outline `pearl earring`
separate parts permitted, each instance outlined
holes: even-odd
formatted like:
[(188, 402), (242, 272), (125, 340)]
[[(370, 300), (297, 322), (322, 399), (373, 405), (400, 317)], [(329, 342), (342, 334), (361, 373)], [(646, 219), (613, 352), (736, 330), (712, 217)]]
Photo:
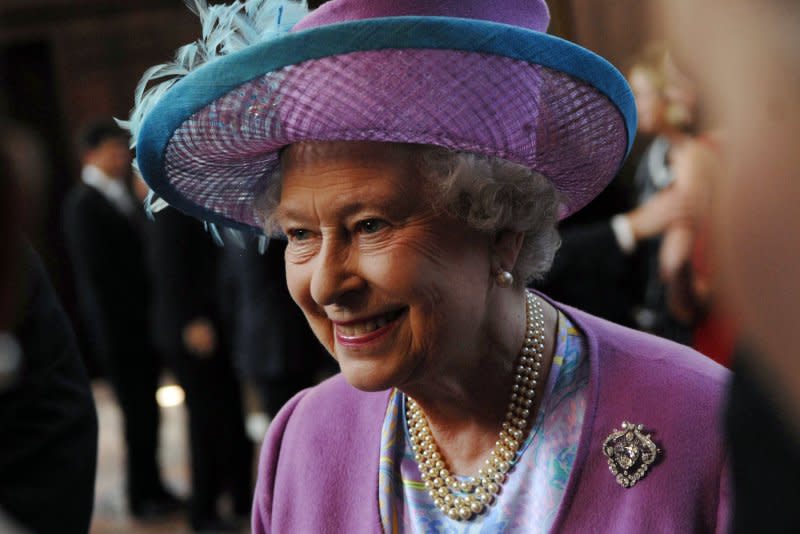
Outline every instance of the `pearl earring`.
[(497, 273), (495, 277), (495, 281), (498, 286), (502, 288), (507, 288), (511, 286), (514, 282), (514, 278), (512, 274), (508, 271), (501, 269)]

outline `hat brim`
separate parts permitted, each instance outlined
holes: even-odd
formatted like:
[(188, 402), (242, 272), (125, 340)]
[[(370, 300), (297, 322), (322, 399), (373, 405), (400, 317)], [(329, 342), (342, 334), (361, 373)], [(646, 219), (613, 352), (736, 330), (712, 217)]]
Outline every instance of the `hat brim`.
[(530, 167), (548, 177), (562, 196), (561, 217), (569, 215), (593, 199), (613, 178), (631, 147), (636, 127), (635, 105), (627, 82), (611, 64), (584, 48), (551, 35), (493, 22), (439, 17), (400, 17), (353, 21), (291, 33), (208, 62), (175, 84), (145, 118), (136, 141), (139, 168), (151, 188), (169, 204), (197, 218), (242, 230), (261, 231), (251, 206), (255, 197), (266, 188), (266, 180), (277, 167), (280, 148), (304, 140), (367, 140), (429, 144), (505, 158)]

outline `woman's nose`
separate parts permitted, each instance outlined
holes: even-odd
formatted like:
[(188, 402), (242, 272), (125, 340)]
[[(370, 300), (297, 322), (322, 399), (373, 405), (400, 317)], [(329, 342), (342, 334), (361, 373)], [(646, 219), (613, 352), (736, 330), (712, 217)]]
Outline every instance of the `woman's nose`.
[(357, 256), (346, 243), (336, 242), (332, 240), (323, 244), (317, 256), (310, 286), (311, 296), (318, 305), (325, 306), (339, 303), (347, 295), (359, 291), (366, 285), (364, 279), (358, 274), (357, 265)]

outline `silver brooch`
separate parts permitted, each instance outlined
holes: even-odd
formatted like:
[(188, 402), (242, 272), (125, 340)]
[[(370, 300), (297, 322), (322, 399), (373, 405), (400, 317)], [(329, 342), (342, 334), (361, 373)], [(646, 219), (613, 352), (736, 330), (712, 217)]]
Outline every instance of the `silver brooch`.
[(621, 426), (621, 430), (615, 429), (605, 440), (603, 444), (603, 452), (608, 459), (609, 468), (619, 484), (626, 488), (631, 487), (644, 477), (650, 466), (654, 462), (661, 451), (651, 439), (649, 434), (643, 434), (644, 425), (634, 424), (624, 421)]

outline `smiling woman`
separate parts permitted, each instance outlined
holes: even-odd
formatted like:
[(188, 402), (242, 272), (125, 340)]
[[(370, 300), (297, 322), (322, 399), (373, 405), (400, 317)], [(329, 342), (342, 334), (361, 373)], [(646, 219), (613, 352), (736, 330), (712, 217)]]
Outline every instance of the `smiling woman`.
[(342, 374), (297, 395), (273, 421), (263, 448), (253, 519), (255, 532), (588, 532), (709, 532), (725, 530), (728, 507), (724, 451), (713, 421), (727, 376), (722, 368), (688, 349), (607, 323), (526, 290), (526, 283), (547, 273), (558, 245), (557, 222), (590, 201), (614, 175), (630, 147), (636, 122), (629, 86), (609, 63), (576, 45), (547, 35), (548, 11), (543, 1), (459, 2), (332, 0), (277, 38), (273, 26), (253, 30), (267, 19), (281, 26), (283, 8), (298, 8), (295, 2), (249, 2), (201, 12), (207, 33), (201, 45), (228, 55), (198, 67), (185, 48), (167, 72), (193, 72), (143, 92), (131, 124), (138, 133), (138, 160), (147, 181), (164, 200), (207, 221), (289, 239), (285, 257), (288, 288), (320, 341), (340, 365)]
[[(503, 269), (512, 270), (523, 283), (537, 265), (549, 265), (557, 247), (555, 190), (542, 178), (530, 180), (531, 171), (520, 172), (518, 164), (494, 165), (474, 158), (452, 157), (455, 168), (446, 182), (436, 175), (447, 169), (441, 154), (418, 146), (367, 142), (331, 142), (294, 144), (283, 153), (279, 201), (262, 201), (264, 205), (276, 204), (275, 214), (270, 220), (288, 237), (287, 280), (293, 299), (300, 305), (319, 339), (340, 364), (347, 380), (360, 389), (375, 391), (397, 386), (411, 386), (436, 369), (469, 370), (470, 374), (481, 366), (468, 360), (472, 354), (486, 358), (487, 368), (496, 368), (495, 353), (487, 357), (473, 348), (486, 345), (485, 333), (495, 331), (494, 318), (483, 313), (492, 297), (493, 274)], [(456, 204), (448, 204), (439, 190), (446, 183)], [(529, 209), (530, 216), (514, 218), (515, 211), (538, 204), (540, 209)], [(520, 227), (526, 221), (534, 227), (529, 241), (523, 237), (529, 229)], [(522, 248), (530, 249), (526, 263), (517, 258)], [(475, 173), (482, 170), (495, 173), (480, 176)], [(437, 154), (436, 168), (428, 162)]]

